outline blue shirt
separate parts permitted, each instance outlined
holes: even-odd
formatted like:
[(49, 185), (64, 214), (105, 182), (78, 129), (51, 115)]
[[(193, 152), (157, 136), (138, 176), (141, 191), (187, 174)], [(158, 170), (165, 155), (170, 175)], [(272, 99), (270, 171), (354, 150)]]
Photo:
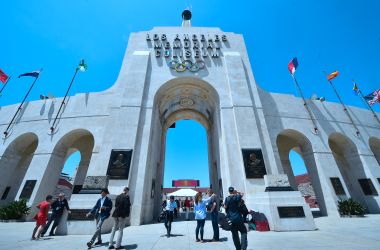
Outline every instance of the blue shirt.
[(176, 207), (177, 209), (177, 203), (175, 201), (171, 202), (170, 200), (167, 200), (166, 210), (169, 211), (173, 212)]
[(194, 202), (195, 218), (197, 220), (201, 220), (206, 218), (206, 212), (207, 214), (206, 205), (210, 200), (210, 198), (207, 199), (201, 199), (203, 200), (197, 203), (199, 204), (195, 203)]

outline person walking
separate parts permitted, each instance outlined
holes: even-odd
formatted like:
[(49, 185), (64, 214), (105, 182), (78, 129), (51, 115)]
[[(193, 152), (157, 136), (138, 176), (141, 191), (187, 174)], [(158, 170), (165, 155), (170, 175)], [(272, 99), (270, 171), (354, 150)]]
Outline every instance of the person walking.
[[(197, 222), (197, 226), (195, 231), (196, 237), (196, 242), (200, 242), (203, 243), (204, 241), (203, 237), (204, 235), (204, 227), (207, 213), (206, 208), (207, 203), (211, 200), (209, 199), (211, 198), (205, 199), (202, 198), (202, 194), (203, 193), (199, 192), (195, 195), (194, 202), (194, 208), (195, 218)], [(200, 240), (199, 237), (199, 232), (200, 234)]]
[(106, 196), (110, 193), (109, 192), (107, 188), (105, 188), (101, 190), (101, 198), (98, 199), (95, 205), (91, 210), (90, 212), (85, 215), (88, 217), (91, 215), (94, 215), (96, 220), (96, 230), (90, 241), (86, 243), (89, 249), (90, 249), (94, 243), (94, 242), (96, 238), (98, 239), (95, 245), (99, 245), (102, 244), (101, 235), (101, 230), (103, 223), (110, 215), (111, 210), (113, 205), (111, 199)]
[(36, 225), (34, 229), (33, 228), (32, 238), (30, 239), (35, 240), (36, 240), (40, 239), (40, 235), (46, 224), (47, 219), (49, 210), (51, 205), (53, 201), (53, 197), (51, 195), (47, 195), (45, 201), (43, 201), (36, 206), (39, 210), (39, 211), (34, 217), (34, 218), (36, 221)]
[(129, 188), (125, 187), (122, 193), (116, 197), (115, 205), (115, 209), (112, 215), (114, 219), (114, 224), (111, 232), (109, 244), (109, 248), (107, 249), (115, 249), (113, 245), (113, 241), (116, 229), (117, 231), (118, 229), (118, 235), (116, 243), (116, 249), (121, 249), (121, 243), (123, 235), (123, 230), (125, 226), (126, 218), (127, 217), (129, 217), (130, 213), (130, 208), (131, 204), (129, 194)]
[(186, 220), (189, 220), (190, 204), (190, 199), (189, 201), (188, 197), (186, 197), (184, 203), (185, 210), (186, 214)]
[(217, 195), (211, 190), (213, 189), (208, 189), (208, 195), (210, 198), (209, 205), (211, 218), (213, 230), (213, 237), (212, 241), (219, 241), (219, 235), (218, 216), (219, 214), (218, 199)]
[(170, 199), (165, 203), (167, 204), (165, 210), (166, 208), (166, 213), (165, 220), (164, 224), (167, 231), (167, 237), (170, 237), (171, 231), (171, 226), (173, 221), (174, 213), (175, 209), (177, 208), (177, 204), (174, 200), (174, 196), (170, 196)]
[[(244, 224), (243, 217), (240, 211), (240, 204), (243, 194), (237, 191), (233, 187), (229, 187), (229, 196), (225, 200), (224, 204), (226, 212), (228, 218), (231, 223), (231, 231), (233, 240), (236, 250), (246, 250), (248, 242), (247, 241), (247, 232), (246, 228)], [(241, 241), (240, 241), (238, 232), (242, 233), (241, 234)]]
[(52, 213), (50, 217), (49, 218), (48, 222), (44, 228), (41, 233), (41, 237), (43, 237), (46, 233), (52, 222), (54, 222), (50, 231), (49, 236), (54, 236), (55, 234), (54, 232), (60, 221), (63, 214), (65, 208), (67, 209), (68, 213), (70, 213), (70, 209), (67, 201), (64, 196), (65, 196), (64, 193), (59, 193), (58, 197), (51, 205)]

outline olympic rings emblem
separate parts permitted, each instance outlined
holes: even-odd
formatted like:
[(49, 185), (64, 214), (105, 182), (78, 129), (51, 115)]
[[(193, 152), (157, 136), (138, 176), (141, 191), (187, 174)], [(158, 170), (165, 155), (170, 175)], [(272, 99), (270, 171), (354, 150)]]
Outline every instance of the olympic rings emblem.
[(197, 72), (205, 68), (205, 62), (202, 60), (198, 60), (194, 62), (193, 62), (190, 60), (183, 60), (181, 63), (179, 60), (173, 59), (168, 62), (168, 65), (169, 67), (177, 72), (183, 72), (187, 70), (188, 70), (191, 72)]

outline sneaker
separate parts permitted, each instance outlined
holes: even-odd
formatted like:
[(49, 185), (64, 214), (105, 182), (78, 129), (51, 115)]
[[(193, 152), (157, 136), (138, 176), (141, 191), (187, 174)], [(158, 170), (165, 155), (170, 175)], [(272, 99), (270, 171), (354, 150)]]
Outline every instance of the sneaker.
[(116, 248), (112, 245), (107, 248), (109, 249), (114, 249)]
[(100, 241), (99, 239), (97, 242), (96, 241), (94, 245), (101, 245), (102, 243), (101, 239)]
[(91, 242), (87, 242), (87, 247), (90, 249), (92, 246), (92, 242), (90, 241)]
[(196, 238), (196, 242), (199, 242), (201, 240), (197, 239)]
[(202, 243), (204, 243), (204, 240), (202, 239), (199, 241)]

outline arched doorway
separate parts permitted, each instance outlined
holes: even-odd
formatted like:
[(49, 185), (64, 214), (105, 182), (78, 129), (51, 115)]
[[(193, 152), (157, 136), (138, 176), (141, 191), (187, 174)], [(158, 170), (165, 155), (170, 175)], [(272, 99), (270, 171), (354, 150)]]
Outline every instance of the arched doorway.
[(38, 145), (38, 138), (36, 134), (32, 133), (26, 133), (16, 138), (7, 148), (1, 158), (0, 163), (0, 193), (1, 197), (0, 204), (5, 204), (10, 202), (18, 198), (16, 196), (25, 175), (34, 155), (34, 153)]
[(90, 131), (83, 129), (76, 129), (64, 135), (57, 143), (54, 148), (43, 176), (36, 195), (36, 200), (43, 200), (47, 194), (55, 194), (57, 186), (59, 182), (63, 168), (67, 159), (74, 153), (78, 151), (80, 152), (80, 161), (74, 176), (73, 189), (77, 185), (83, 185), (91, 158), (94, 145), (94, 137)]
[[(369, 180), (366, 175), (365, 171), (356, 146), (348, 137), (342, 134), (338, 133), (332, 133), (329, 137), (328, 142), (331, 150), (333, 154), (334, 158), (342, 176), (345, 185), (350, 197), (359, 202), (368, 208), (370, 212), (377, 212), (378, 208), (376, 204), (373, 200), (371, 196), (367, 196), (363, 193), (363, 189), (360, 183), (361, 180)], [(373, 205), (374, 203), (377, 209), (372, 209), (375, 208)]]
[(370, 137), (369, 140), (369, 144), (370, 148), (374, 155), (376, 160), (377, 160), (377, 161), (380, 166), (380, 139), (375, 137)]
[(199, 184), (191, 182), (183, 183), (178, 185), (192, 185), (187, 187), (188, 188), (201, 187), (206, 188), (210, 186), (209, 173), (207, 130), (199, 123), (192, 120), (179, 120), (167, 130), (166, 137), (165, 162), (164, 173), (164, 194), (173, 191), (173, 180), (199, 180)]
[(193, 120), (199, 122), (206, 129), (208, 145), (208, 153), (210, 185), (213, 189), (215, 193), (221, 195), (222, 188), (219, 153), (220, 128), (219, 107), (219, 97), (215, 89), (209, 84), (202, 80), (194, 78), (176, 78), (162, 85), (156, 93), (154, 100), (150, 142), (149, 146), (150, 164), (151, 168), (146, 171), (145, 178), (145, 182), (151, 185), (144, 185), (144, 193), (145, 203), (142, 221), (144, 223), (152, 222), (161, 211), (163, 180), (164, 175), (166, 139), (168, 128), (177, 121), (182, 120)]
[(321, 215), (326, 216), (328, 215), (322, 189), (321, 184), (319, 177), (318, 171), (315, 160), (312, 146), (310, 142), (305, 135), (295, 130), (287, 129), (278, 134), (276, 142), (278, 149), (280, 158), (284, 171), (287, 175), (291, 186), (294, 190), (298, 190), (298, 186), (289, 156), (291, 151), (294, 151), (299, 154), (302, 158), (305, 164), (307, 171), (307, 175), (310, 180), (318, 205)]

